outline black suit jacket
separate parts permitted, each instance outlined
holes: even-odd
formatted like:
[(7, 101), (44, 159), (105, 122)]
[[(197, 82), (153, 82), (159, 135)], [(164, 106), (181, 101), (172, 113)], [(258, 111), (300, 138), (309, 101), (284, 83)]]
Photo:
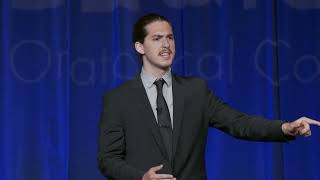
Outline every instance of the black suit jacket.
[(144, 173), (152, 167), (162, 164), (165, 166), (160, 173), (166, 173), (174, 175), (179, 180), (206, 180), (205, 161), (205, 150), (207, 139), (208, 127), (212, 127), (217, 128), (237, 138), (260, 141), (287, 141), (281, 130), (282, 121), (271, 121), (256, 117), (247, 115), (233, 109), (214, 96), (208, 88), (204, 80), (196, 78), (191, 78), (181, 77), (172, 75), (173, 105), (173, 160), (169, 162), (153, 112), (143, 85), (140, 76), (123, 84), (123, 85), (107, 93), (103, 99), (103, 107), (100, 124), (98, 155), (99, 168), (103, 175), (111, 180), (141, 180)]

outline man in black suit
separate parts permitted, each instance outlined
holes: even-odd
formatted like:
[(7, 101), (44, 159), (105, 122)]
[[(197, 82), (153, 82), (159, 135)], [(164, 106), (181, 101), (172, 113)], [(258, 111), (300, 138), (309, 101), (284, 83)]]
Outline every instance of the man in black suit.
[(163, 179), (172, 180), (176, 179), (183, 180), (206, 180), (205, 163), (205, 150), (207, 139), (208, 127), (217, 128), (237, 138), (258, 141), (270, 141), (285, 142), (293, 139), (297, 135), (311, 136), (309, 124), (320, 125), (319, 122), (304, 117), (290, 123), (277, 120), (270, 121), (259, 117), (249, 116), (230, 107), (217, 98), (208, 88), (204, 80), (188, 77), (182, 77), (172, 74), (170, 69), (175, 53), (175, 43), (171, 23), (165, 17), (155, 14), (149, 14), (140, 18), (135, 24), (133, 34), (134, 47), (141, 57), (143, 65), (141, 72), (138, 76), (106, 94), (103, 99), (103, 107), (100, 124), (98, 157), (99, 167), (103, 175), (111, 180), (151, 180)]

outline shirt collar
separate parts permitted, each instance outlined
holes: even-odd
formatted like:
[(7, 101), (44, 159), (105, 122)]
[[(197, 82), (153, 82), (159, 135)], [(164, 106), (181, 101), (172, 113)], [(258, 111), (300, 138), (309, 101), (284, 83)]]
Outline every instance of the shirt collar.
[[(148, 88), (152, 87), (153, 83), (158, 79), (153, 75), (144, 70), (144, 68), (142, 67), (140, 75), (143, 83)], [(172, 77), (171, 68), (169, 68), (169, 69), (162, 77), (162, 79), (164, 79), (166, 84), (169, 88), (172, 84)]]

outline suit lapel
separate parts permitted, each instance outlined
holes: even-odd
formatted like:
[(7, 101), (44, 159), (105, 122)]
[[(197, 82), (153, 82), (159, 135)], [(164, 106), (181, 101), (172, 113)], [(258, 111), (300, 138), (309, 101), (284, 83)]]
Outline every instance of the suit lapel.
[(172, 75), (172, 81), (173, 101), (173, 157), (174, 159), (177, 148), (180, 135), (181, 128), (183, 119), (184, 103), (184, 93), (183, 93), (185, 90), (182, 85), (178, 78), (174, 75)]
[(141, 113), (144, 117), (145, 122), (151, 130), (154, 138), (163, 156), (167, 159), (168, 159), (168, 155), (167, 155), (163, 141), (158, 126), (148, 98), (140, 76), (139, 74), (135, 79), (134, 86), (133, 91), (134, 89), (133, 96), (135, 99), (136, 104), (137, 104)]

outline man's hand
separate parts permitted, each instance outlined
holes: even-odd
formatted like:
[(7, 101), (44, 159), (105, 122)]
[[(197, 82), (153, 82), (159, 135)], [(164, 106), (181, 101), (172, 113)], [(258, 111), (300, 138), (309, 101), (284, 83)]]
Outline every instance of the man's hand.
[(156, 166), (149, 169), (144, 175), (142, 179), (143, 180), (175, 180), (177, 179), (172, 176), (173, 175), (167, 174), (156, 174), (156, 172), (160, 170), (161, 168), (162, 170), (163, 165), (158, 165), (160, 166)]
[(292, 122), (288, 123), (286, 123), (282, 124), (282, 127), (281, 127), (284, 134), (287, 135), (294, 136), (301, 135), (306, 137), (311, 136), (311, 131), (310, 126), (311, 124), (314, 125), (320, 126), (320, 122), (315, 120), (310, 119), (305, 117), (302, 117)]

